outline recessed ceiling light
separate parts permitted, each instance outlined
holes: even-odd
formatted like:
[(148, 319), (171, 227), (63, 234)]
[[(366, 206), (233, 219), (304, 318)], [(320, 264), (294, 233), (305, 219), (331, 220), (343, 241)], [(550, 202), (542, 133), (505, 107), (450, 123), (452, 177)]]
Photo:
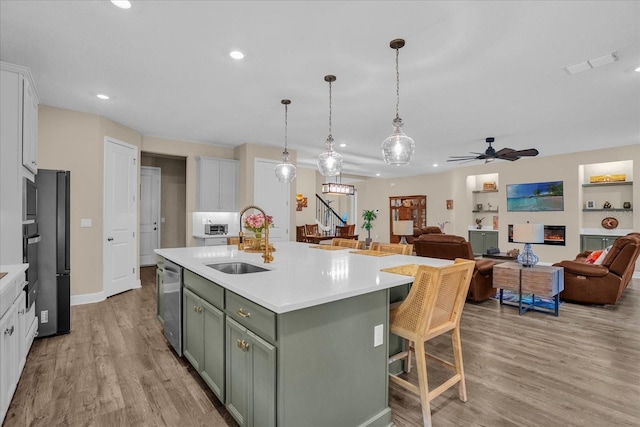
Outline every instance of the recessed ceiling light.
[(109, 96), (108, 96), (104, 94), (98, 94), (96, 95), (99, 99), (106, 100), (110, 99)]
[(346, 143), (342, 143), (340, 144), (339, 145), (339, 146), (344, 148), (345, 147), (348, 145)]
[(438, 163), (433, 163), (432, 167), (433, 166), (434, 167), (438, 167), (439, 166)]
[(131, 8), (131, 3), (127, 0), (111, 0), (112, 3), (116, 6), (123, 9), (127, 9)]
[(640, 67), (639, 67), (635, 69), (636, 72), (640, 72)]
[(234, 59), (242, 59), (244, 58), (244, 54), (242, 52), (233, 50), (235, 51), (231, 51), (229, 55)]
[(376, 173), (375, 176), (379, 177), (381, 174), (380, 173)]

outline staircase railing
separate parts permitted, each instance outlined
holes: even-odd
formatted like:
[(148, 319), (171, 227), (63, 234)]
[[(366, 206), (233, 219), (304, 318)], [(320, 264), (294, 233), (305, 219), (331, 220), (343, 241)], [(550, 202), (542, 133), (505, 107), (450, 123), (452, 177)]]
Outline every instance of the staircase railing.
[(347, 224), (330, 206), (320, 195), (316, 194), (316, 221), (321, 224), (324, 229), (320, 230), (326, 233), (334, 233), (336, 225), (343, 226)]

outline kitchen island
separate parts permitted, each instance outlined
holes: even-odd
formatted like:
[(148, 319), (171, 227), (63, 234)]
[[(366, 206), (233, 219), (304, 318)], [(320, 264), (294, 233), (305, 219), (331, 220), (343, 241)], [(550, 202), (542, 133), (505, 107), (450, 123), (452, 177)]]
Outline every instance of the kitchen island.
[[(304, 426), (388, 426), (392, 424), (388, 400), (387, 360), (389, 352), (388, 327), (389, 290), (412, 282), (412, 277), (384, 272), (380, 269), (410, 264), (447, 265), (452, 261), (420, 257), (396, 255), (376, 257), (353, 253), (350, 249), (335, 250), (317, 249), (306, 243), (282, 242), (275, 244), (274, 262), (264, 265), (260, 253), (241, 252), (234, 246), (176, 248), (155, 250), (157, 254), (184, 267), (183, 328), (184, 354), (241, 425), (293, 427)], [(250, 274), (227, 274), (207, 266), (225, 262), (245, 262), (269, 270)]]

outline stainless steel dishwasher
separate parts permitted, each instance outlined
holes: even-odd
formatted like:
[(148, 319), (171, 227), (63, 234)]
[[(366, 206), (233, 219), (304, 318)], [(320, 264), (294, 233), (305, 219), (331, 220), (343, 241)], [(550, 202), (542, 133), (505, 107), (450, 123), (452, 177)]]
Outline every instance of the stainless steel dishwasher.
[(182, 310), (182, 267), (165, 259), (164, 266), (164, 289), (163, 293), (164, 299), (164, 335), (175, 350), (178, 355), (182, 357), (182, 330), (181, 326)]

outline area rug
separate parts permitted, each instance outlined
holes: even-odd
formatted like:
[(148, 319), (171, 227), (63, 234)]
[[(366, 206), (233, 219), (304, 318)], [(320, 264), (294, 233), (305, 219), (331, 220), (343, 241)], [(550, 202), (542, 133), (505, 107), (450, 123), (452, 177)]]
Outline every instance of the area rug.
[[(534, 306), (540, 308), (551, 310), (555, 310), (555, 302), (553, 298), (543, 298), (536, 295), (534, 300), (536, 301), (532, 301), (533, 294), (522, 293), (522, 302), (524, 306), (530, 305), (534, 302)], [(503, 301), (512, 304), (518, 304), (518, 292), (513, 291), (509, 290), (503, 290)], [(499, 290), (493, 298), (499, 300), (500, 297)], [(560, 305), (562, 305), (562, 301), (560, 301)]]

